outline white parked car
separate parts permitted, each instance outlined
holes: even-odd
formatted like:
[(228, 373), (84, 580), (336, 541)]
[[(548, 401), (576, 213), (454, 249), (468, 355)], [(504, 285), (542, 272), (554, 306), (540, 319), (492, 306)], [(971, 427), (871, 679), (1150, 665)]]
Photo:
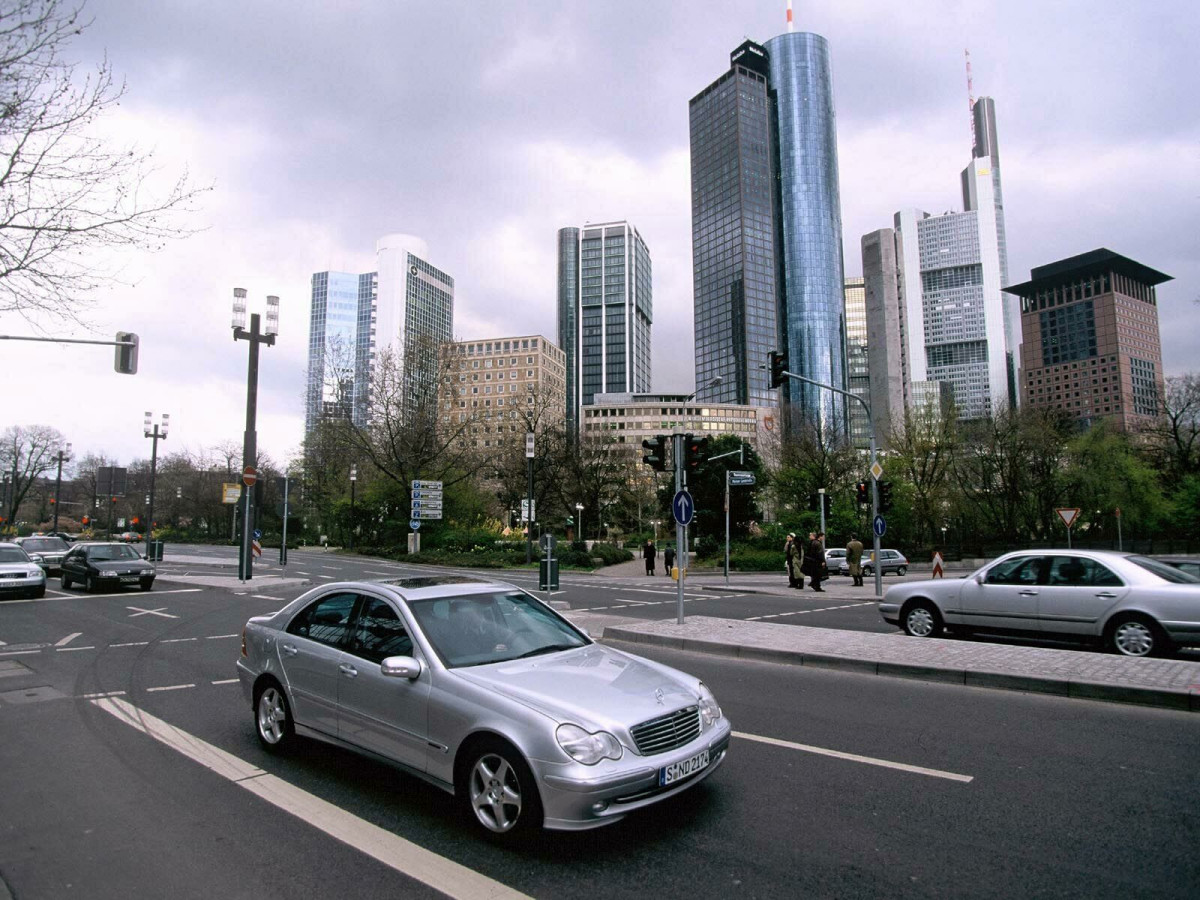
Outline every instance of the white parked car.
[(13, 543), (0, 543), (0, 598), (23, 595), (38, 598), (44, 597), (46, 587), (46, 575), (41, 566), (34, 562), (23, 548)]

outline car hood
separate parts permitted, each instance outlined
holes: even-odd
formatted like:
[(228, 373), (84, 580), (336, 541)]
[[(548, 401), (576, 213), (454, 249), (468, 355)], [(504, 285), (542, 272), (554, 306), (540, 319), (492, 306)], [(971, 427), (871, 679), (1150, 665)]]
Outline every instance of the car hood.
[(613, 649), (594, 644), (581, 648), (523, 660), (454, 670), (458, 676), (469, 682), (518, 702), (559, 722), (571, 722), (588, 728), (626, 731), (631, 726), (697, 703), (699, 698), (698, 681), (678, 671)]
[(0, 563), (0, 573), (10, 574), (17, 573), (24, 575), (28, 575), (41, 574), (41, 569), (36, 566), (36, 563), (28, 562), (18, 562), (14, 563)]

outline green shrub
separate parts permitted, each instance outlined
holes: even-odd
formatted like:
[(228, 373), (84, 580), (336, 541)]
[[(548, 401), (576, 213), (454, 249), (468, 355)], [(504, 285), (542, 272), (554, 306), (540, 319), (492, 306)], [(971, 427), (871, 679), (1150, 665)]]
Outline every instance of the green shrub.
[(628, 550), (610, 544), (598, 543), (593, 545), (590, 552), (592, 556), (600, 558), (605, 565), (613, 565), (618, 563), (630, 561), (634, 558), (632, 553)]
[(576, 549), (576, 545), (572, 545), (572, 547), (558, 552), (557, 557), (559, 562), (560, 568), (578, 568), (592, 570), (595, 566), (595, 562), (589, 553), (581, 549)]

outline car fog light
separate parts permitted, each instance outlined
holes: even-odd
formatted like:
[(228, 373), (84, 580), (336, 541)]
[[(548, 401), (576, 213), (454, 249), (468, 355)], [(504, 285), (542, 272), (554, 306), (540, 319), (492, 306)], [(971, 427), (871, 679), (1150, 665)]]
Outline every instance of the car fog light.
[(608, 808), (609, 802), (605, 800), (594, 802), (591, 809), (594, 814), (601, 814)]

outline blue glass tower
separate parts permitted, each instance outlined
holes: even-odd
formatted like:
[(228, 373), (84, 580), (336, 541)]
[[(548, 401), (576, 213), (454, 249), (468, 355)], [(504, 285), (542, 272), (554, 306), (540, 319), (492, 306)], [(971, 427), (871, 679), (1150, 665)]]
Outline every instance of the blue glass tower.
[[(771, 89), (775, 100), (778, 168), (776, 257), (779, 269), (779, 337), (791, 372), (846, 390), (847, 382), (842, 236), (835, 117), (829, 47), (823, 36), (791, 31), (766, 41)], [(794, 413), (831, 435), (845, 430), (845, 398), (832, 392), (791, 380), (784, 390)]]

